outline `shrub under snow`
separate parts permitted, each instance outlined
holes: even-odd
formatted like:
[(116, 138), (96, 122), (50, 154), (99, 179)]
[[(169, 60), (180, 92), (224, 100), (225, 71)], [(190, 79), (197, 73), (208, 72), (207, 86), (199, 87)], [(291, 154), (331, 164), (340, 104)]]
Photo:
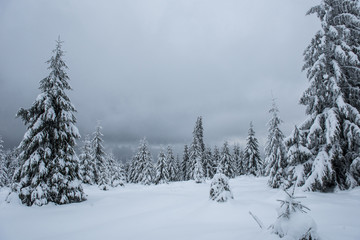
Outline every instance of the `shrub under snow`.
[(232, 193), (230, 189), (229, 182), (228, 178), (222, 173), (219, 173), (215, 174), (212, 180), (210, 191), (210, 199), (214, 201), (221, 202), (225, 202), (229, 199), (233, 199), (233, 197)]

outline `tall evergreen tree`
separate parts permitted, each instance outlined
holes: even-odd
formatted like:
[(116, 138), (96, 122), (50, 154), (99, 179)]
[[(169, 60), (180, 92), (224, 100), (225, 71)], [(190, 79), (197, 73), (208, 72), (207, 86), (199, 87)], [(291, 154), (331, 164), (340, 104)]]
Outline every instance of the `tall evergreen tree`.
[(228, 142), (225, 142), (222, 149), (220, 161), (218, 165), (219, 171), (225, 175), (226, 177), (231, 178), (235, 176), (235, 171), (232, 158), (228, 144)]
[(90, 184), (92, 184), (91, 185), (95, 183), (95, 170), (96, 172), (95, 164), (94, 160), (92, 156), (92, 147), (90, 137), (87, 135), (84, 141), (84, 145), (82, 151), (83, 152), (79, 155), (80, 163), (80, 170), (82, 178), (83, 183)]
[(108, 173), (108, 177), (110, 181), (111, 186), (113, 187), (124, 186), (126, 181), (125, 172), (121, 163), (117, 160), (113, 154), (114, 153), (111, 153), (107, 155)]
[[(219, 149), (215, 144), (213, 152), (213, 162), (215, 166), (215, 169), (217, 169), (219, 163), (221, 158)], [(216, 170), (215, 171), (216, 173)]]
[(189, 168), (190, 174), (189, 172), (190, 179), (194, 179), (195, 166), (198, 159), (201, 159), (199, 160), (202, 166), (203, 166), (203, 161), (205, 146), (203, 140), (203, 132), (202, 121), (202, 117), (198, 117), (194, 128), (193, 135), (193, 139), (192, 143), (190, 147), (189, 156)]
[(309, 149), (306, 148), (303, 139), (302, 135), (301, 135), (299, 130), (296, 125), (295, 128), (291, 135), (285, 140), (286, 148), (287, 146), (288, 166), (286, 172), (287, 187), (291, 186), (297, 182), (297, 186), (301, 186), (305, 183), (306, 177), (310, 174), (312, 161), (311, 160), (312, 154)]
[(189, 154), (188, 147), (186, 144), (184, 147), (183, 158), (181, 163), (182, 175), (182, 180), (186, 181), (189, 180), (190, 180), (190, 174), (189, 164), (190, 166), (189, 159)]
[(93, 134), (94, 136), (91, 143), (92, 145), (92, 154), (93, 160), (92, 160), (95, 164), (95, 181), (99, 188), (103, 190), (108, 190), (110, 185), (109, 172), (107, 160), (107, 156), (104, 150), (103, 143), (103, 138), (102, 140), (103, 135), (101, 132), (102, 128), (99, 123), (97, 124), (96, 130)]
[(216, 170), (216, 166), (213, 161), (213, 158), (210, 146), (205, 149), (204, 156), (203, 160), (204, 158), (203, 165), (205, 179), (206, 178), (212, 179), (215, 174)]
[(19, 152), (18, 148), (15, 148), (12, 150), (9, 149), (4, 152), (3, 153), (3, 159), (4, 169), (5, 177), (4, 175), (5, 181), (5, 185), (10, 187), (13, 182), (13, 177), (16, 170), (19, 166), (18, 158)]
[(250, 124), (250, 128), (249, 128), (246, 147), (244, 151), (244, 161), (247, 166), (246, 172), (255, 176), (259, 176), (262, 175), (262, 170), (263, 166), (259, 151), (257, 138), (255, 136), (255, 130), (254, 132), (252, 121)]
[(153, 182), (153, 166), (151, 154), (148, 148), (148, 143), (145, 137), (140, 142), (138, 149), (138, 151), (135, 157), (135, 182), (138, 182), (142, 184), (149, 185)]
[(232, 156), (234, 167), (235, 172), (235, 176), (240, 176), (242, 173), (243, 157), (243, 153), (239, 145), (240, 144), (235, 144), (233, 148), (233, 156)]
[(174, 156), (173, 151), (171, 147), (172, 146), (168, 146), (167, 148), (166, 161), (168, 165), (169, 181), (177, 181), (178, 171), (177, 167), (178, 167)]
[(177, 153), (175, 161), (177, 170), (177, 177), (176, 175), (177, 181), (181, 181), (183, 180), (182, 177), (183, 175), (181, 166), (181, 162), (178, 154)]
[(166, 156), (163, 149), (161, 149), (158, 156), (158, 160), (157, 162), (156, 169), (155, 184), (159, 184), (168, 183), (169, 181), (169, 177), (168, 166), (166, 158)]
[(1, 135), (0, 137), (0, 187), (3, 187), (7, 185), (8, 179), (7, 174), (8, 170), (5, 163), (5, 155), (3, 149), (3, 141)]
[(284, 135), (280, 129), (280, 125), (282, 121), (279, 116), (279, 111), (275, 102), (275, 99), (273, 99), (272, 106), (269, 112), (272, 116), (268, 124), (268, 136), (266, 145), (265, 150), (265, 162), (264, 173), (266, 176), (270, 175), (268, 183), (269, 187), (278, 188), (284, 183), (285, 173), (285, 169), (287, 165), (285, 145), (284, 144)]
[(360, 13), (358, 0), (322, 0), (320, 4), (310, 9), (307, 14), (316, 14), (321, 22), (321, 30), (317, 32), (304, 54), (305, 63), (303, 68), (307, 73), (310, 85), (301, 98), (300, 103), (306, 106), (306, 113), (309, 117), (300, 127), (306, 138), (308, 149), (313, 153), (311, 174), (307, 178), (305, 182), (305, 188), (317, 191), (331, 191), (335, 188), (345, 189), (359, 185), (360, 179), (354, 172), (360, 170), (353, 166), (358, 166), (360, 149), (360, 86), (359, 82), (360, 72), (360, 62), (359, 58), (360, 50)]
[(74, 115), (75, 109), (66, 93), (67, 90), (71, 90), (69, 83), (69, 78), (65, 70), (67, 67), (62, 58), (63, 54), (61, 47), (62, 42), (58, 39), (54, 54), (48, 62), (50, 73), (47, 77), (40, 81), (40, 87), (41, 93), (36, 99), (32, 106), (28, 109), (21, 108), (16, 116), (21, 117), (27, 127), (27, 131), (19, 147), (20, 151), (19, 157), (21, 165), (15, 174), (12, 186), (12, 191), (18, 193), (22, 203), (30, 206), (34, 204), (40, 206), (52, 202), (59, 204), (78, 202), (85, 200), (85, 196), (80, 181), (79, 165), (78, 158), (74, 149), (76, 139), (80, 137), (77, 127), (75, 126), (76, 120)]
[(201, 161), (201, 159), (200, 158), (196, 158), (195, 163), (193, 177), (196, 183), (200, 183), (204, 182), (204, 176), (203, 167)]

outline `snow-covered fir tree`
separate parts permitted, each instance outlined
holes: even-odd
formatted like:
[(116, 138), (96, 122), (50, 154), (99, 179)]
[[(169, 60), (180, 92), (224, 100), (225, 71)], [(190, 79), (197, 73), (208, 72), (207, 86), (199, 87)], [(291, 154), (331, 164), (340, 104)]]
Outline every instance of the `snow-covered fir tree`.
[(297, 182), (297, 186), (302, 186), (305, 182), (306, 178), (309, 174), (311, 170), (311, 166), (312, 162), (311, 160), (312, 154), (309, 149), (305, 148), (305, 143), (301, 134), (299, 130), (296, 125), (294, 130), (291, 134), (285, 141), (286, 146), (287, 150), (287, 158), (288, 166), (286, 170), (286, 177), (287, 187), (291, 186)]
[(110, 185), (109, 172), (107, 160), (107, 156), (104, 150), (103, 143), (103, 138), (102, 140), (103, 135), (101, 132), (102, 128), (99, 122), (96, 128), (96, 129), (96, 130), (93, 134), (94, 136), (91, 142), (92, 146), (92, 154), (93, 160), (92, 160), (95, 164), (95, 181), (99, 188), (103, 190), (108, 190)]
[(196, 183), (200, 183), (204, 182), (205, 179), (204, 178), (203, 166), (202, 165), (200, 157), (199, 159), (198, 157), (195, 161), (195, 163), (193, 177)]
[(205, 146), (203, 138), (203, 129), (202, 118), (200, 115), (197, 119), (196, 125), (194, 130), (194, 134), (195, 134), (199, 144), (201, 151), (204, 152), (205, 150)]
[(274, 224), (270, 225), (271, 232), (277, 235), (281, 238), (287, 239), (302, 240), (315, 240), (320, 239), (317, 232), (317, 226), (315, 222), (307, 212), (307, 211), (311, 210), (304, 205), (297, 199), (305, 197), (297, 197), (294, 195), (295, 185), (291, 193), (286, 192), (285, 190), (286, 196), (284, 200), (278, 200), (280, 203), (280, 207), (278, 210), (278, 216)]
[(108, 168), (108, 172), (111, 186), (113, 187), (124, 186), (126, 181), (126, 178), (124, 169), (122, 165), (115, 157), (113, 153), (111, 153), (107, 155), (108, 161), (107, 159)]
[(168, 183), (169, 181), (169, 177), (168, 166), (166, 158), (166, 156), (163, 149), (161, 149), (158, 156), (158, 160), (156, 166), (156, 172), (155, 181), (154, 179), (155, 184), (159, 184)]
[(138, 183), (138, 175), (136, 171), (137, 158), (136, 153), (132, 158), (131, 163), (130, 161), (127, 175), (128, 182), (133, 183)]
[(228, 142), (225, 142), (223, 145), (221, 153), (220, 161), (218, 165), (218, 167), (219, 171), (229, 178), (233, 178), (235, 175), (235, 171), (232, 158), (228, 144)]
[(268, 124), (268, 136), (265, 149), (265, 170), (264, 175), (269, 176), (268, 185), (273, 188), (279, 188), (284, 182), (285, 174), (285, 170), (287, 166), (286, 153), (284, 142), (284, 135), (280, 129), (280, 125), (282, 121), (279, 116), (279, 111), (275, 102), (275, 99), (273, 99), (271, 108), (268, 112), (271, 114), (271, 118)]
[(181, 164), (182, 180), (186, 181), (190, 179), (189, 159), (189, 155), (188, 146), (186, 145), (185, 144), (184, 149), (183, 156)]
[(229, 199), (233, 199), (233, 195), (230, 188), (229, 181), (225, 174), (222, 173), (221, 169), (224, 169), (220, 166), (219, 166), (217, 171), (212, 180), (210, 188), (210, 199), (214, 201), (221, 202), (225, 202)]
[(176, 181), (178, 180), (177, 175), (178, 177), (178, 168), (177, 170), (178, 164), (177, 166), (176, 160), (174, 156), (173, 151), (171, 146), (167, 146), (166, 160), (168, 167), (169, 181)]
[(216, 168), (215, 164), (213, 163), (213, 159), (212, 152), (210, 147), (207, 147), (205, 150), (204, 154), (203, 161), (204, 177), (209, 179), (213, 178), (214, 174), (215, 174)]
[(316, 14), (321, 22), (321, 30), (317, 32), (304, 54), (305, 63), (303, 67), (307, 74), (310, 85), (301, 98), (300, 103), (306, 106), (306, 112), (308, 119), (299, 127), (306, 138), (306, 147), (313, 153), (311, 173), (304, 182), (305, 189), (317, 191), (332, 191), (336, 188), (347, 189), (359, 185), (360, 179), (356, 173), (360, 171), (360, 160), (359, 156), (360, 150), (360, 86), (359, 82), (360, 72), (360, 50), (360, 13), (358, 0), (322, 0), (320, 4), (310, 9), (307, 14)]
[[(215, 168), (216, 169), (217, 169), (219, 163), (221, 158), (220, 153), (220, 152), (219, 148), (215, 145), (213, 151), (213, 161)], [(216, 171), (215, 169), (215, 173)]]
[[(195, 166), (199, 160), (202, 167), (203, 165), (203, 159), (205, 146), (203, 140), (203, 134), (202, 119), (203, 118), (199, 117), (198, 118), (195, 125), (193, 133), (193, 139), (189, 152), (189, 175), (190, 179), (194, 179), (195, 170)], [(201, 171), (197, 170), (197, 174), (201, 173), (199, 172)], [(204, 177), (203, 175), (202, 178)]]
[(5, 163), (5, 154), (3, 150), (3, 141), (1, 135), (0, 137), (0, 187), (3, 187), (7, 185), (8, 179), (7, 174), (8, 170)]
[(239, 144), (235, 144), (233, 148), (233, 153), (232, 157), (234, 166), (235, 174), (235, 176), (239, 176), (243, 174), (243, 152), (240, 147)]
[(151, 154), (148, 148), (148, 143), (145, 137), (140, 142), (138, 149), (138, 151), (134, 159), (135, 175), (134, 177), (136, 182), (147, 185), (150, 185), (153, 181), (153, 166)]
[(59, 39), (53, 52), (54, 54), (48, 62), (50, 73), (47, 77), (40, 81), (40, 88), (41, 92), (29, 109), (20, 108), (16, 116), (21, 117), (27, 127), (27, 130), (22, 141), (19, 146), (20, 150), (19, 159), (21, 165), (15, 173), (12, 187), (12, 191), (17, 193), (23, 204), (30, 206), (34, 204), (40, 206), (52, 202), (59, 204), (64, 204), (83, 201), (85, 197), (80, 180), (79, 161), (74, 149), (76, 139), (80, 137), (77, 127), (75, 126), (76, 120), (74, 115), (75, 109), (66, 93), (67, 90), (71, 90), (69, 83), (69, 78), (65, 70), (68, 68), (62, 58), (63, 54), (61, 47), (62, 43)]
[(87, 135), (85, 138), (84, 143), (81, 154), (79, 155), (80, 163), (80, 170), (82, 178), (83, 183), (87, 184), (91, 184), (91, 185), (95, 183), (95, 178), (96, 168), (95, 164), (94, 159), (92, 156), (92, 146), (91, 141), (89, 136)]
[(3, 168), (4, 172), (5, 186), (9, 186), (10, 187), (13, 182), (13, 177), (16, 170), (19, 166), (18, 158), (19, 152), (18, 148), (15, 148), (12, 150), (9, 149), (4, 152), (3, 153)]
[(259, 151), (258, 142), (257, 138), (255, 136), (255, 131), (254, 131), (252, 122), (251, 121), (250, 126), (248, 133), (247, 142), (244, 152), (244, 161), (246, 168), (245, 172), (247, 173), (245, 174), (251, 174), (255, 176), (259, 176), (262, 175), (262, 170), (263, 166)]
[(182, 177), (183, 175), (182, 171), (180, 158), (178, 154), (177, 153), (175, 161), (177, 170), (177, 177), (176, 175), (177, 181), (182, 181)]

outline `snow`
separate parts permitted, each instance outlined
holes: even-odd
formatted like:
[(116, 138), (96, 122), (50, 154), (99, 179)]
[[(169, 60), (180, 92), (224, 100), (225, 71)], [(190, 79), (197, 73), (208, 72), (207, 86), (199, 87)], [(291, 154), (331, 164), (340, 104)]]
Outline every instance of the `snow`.
[[(166, 240), (199, 240), (203, 239), (210, 240), (220, 239), (233, 240), (268, 240), (280, 239), (268, 230), (261, 230), (253, 218), (249, 215), (249, 211), (255, 214), (267, 227), (276, 221), (279, 203), (275, 200), (283, 198), (284, 192), (266, 186), (268, 178), (259, 178), (247, 176), (230, 179), (230, 185), (235, 198), (225, 203), (219, 203), (209, 200), (210, 180), (202, 184), (197, 184), (193, 181), (147, 186), (136, 184), (129, 184), (124, 187), (113, 188), (105, 192), (100, 190), (95, 186), (84, 186), (84, 190), (88, 195), (86, 202), (63, 205), (55, 205), (51, 203), (41, 207), (36, 206), (28, 207), (20, 204), (14, 195), (10, 197), (14, 200), (9, 204), (5, 202), (0, 202), (0, 240), (16, 240), (20, 239), (35, 240), (72, 240), (85, 239), (89, 240), (102, 239), (110, 240), (114, 239), (141, 240), (147, 239)], [(317, 224), (317, 231), (321, 239), (332, 240), (355, 240), (360, 239), (360, 224), (358, 220), (360, 213), (360, 187), (351, 190), (331, 193), (298, 192), (298, 194), (308, 197), (300, 201), (312, 210), (308, 213)], [(2, 188), (0, 192), (0, 199), (6, 198), (8, 189)]]

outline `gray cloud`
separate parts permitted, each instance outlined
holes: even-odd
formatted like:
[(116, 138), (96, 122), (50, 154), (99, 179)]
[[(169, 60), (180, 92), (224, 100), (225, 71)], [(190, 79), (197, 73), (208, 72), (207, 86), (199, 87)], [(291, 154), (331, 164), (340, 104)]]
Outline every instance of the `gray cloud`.
[(37, 88), (40, 80), (48, 74), (45, 62), (50, 56), (58, 34), (64, 41), (65, 59), (68, 65), (73, 91), (68, 93), (77, 109), (78, 126), (82, 135), (93, 132), (97, 120), (101, 120), (107, 145), (118, 155), (123, 152), (127, 157), (144, 135), (154, 147), (163, 144), (172, 144), (178, 148), (192, 139), (191, 135), (197, 115), (204, 116), (205, 141), (210, 145), (219, 144), (226, 140), (243, 142), (247, 135), (249, 122), (253, 121), (260, 143), (264, 144), (269, 116), (268, 110), (271, 105), (271, 91), (277, 99), (281, 116), (284, 121), (283, 130), (287, 134), (304, 119), (304, 108), (298, 105), (299, 98), (307, 85), (305, 74), (301, 73), (302, 53), (319, 26), (314, 17), (306, 17), (305, 13), (314, 3), (307, 1), (269, 0), (239, 1), (191, 0), (179, 1), (175, 0), (79, 1), (49, 1), (41, 0), (31, 1), (22, 0), (0, 2), (0, 103), (0, 132), (7, 147), (15, 146), (21, 141), (25, 128), (19, 119), (13, 119), (19, 107), (29, 107), (39, 92)]

